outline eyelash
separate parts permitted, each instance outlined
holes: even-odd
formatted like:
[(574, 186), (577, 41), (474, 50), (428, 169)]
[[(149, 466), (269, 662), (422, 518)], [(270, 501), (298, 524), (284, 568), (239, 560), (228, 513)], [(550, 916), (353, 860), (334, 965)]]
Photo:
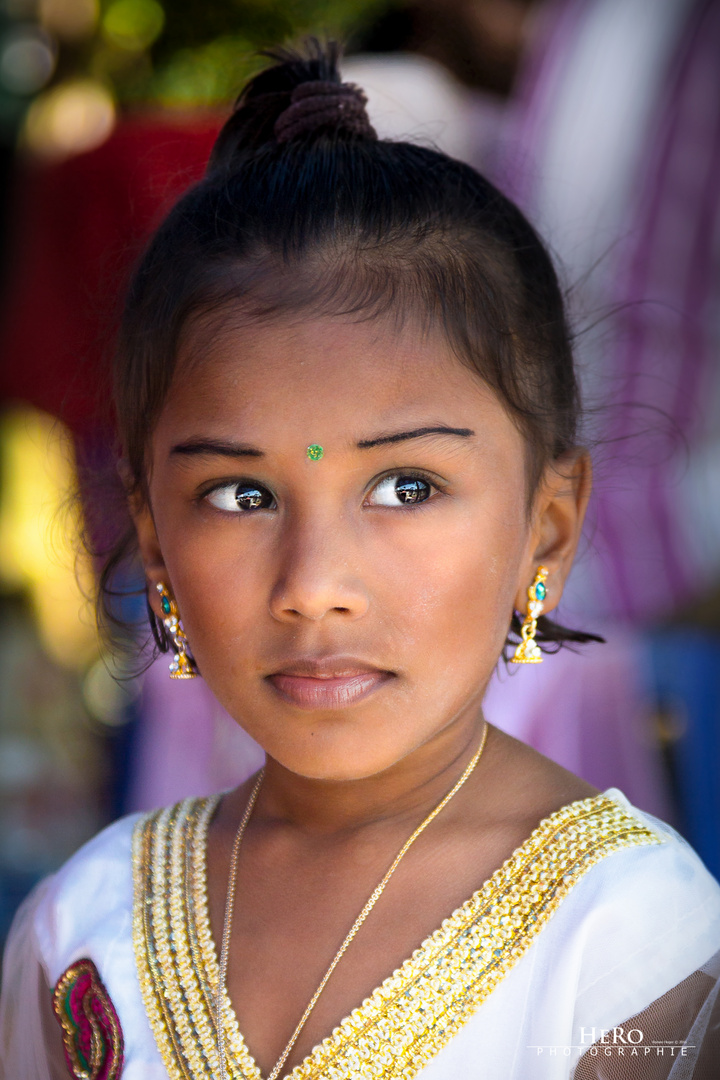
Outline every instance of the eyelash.
[[(427, 498), (394, 507), (375, 503), (375, 508), (401, 510), (415, 510), (434, 500), (436, 496), (445, 493), (443, 485), (437, 478), (417, 469), (396, 469), (380, 477), (373, 483), (364, 500), (384, 482), (390, 480), (419, 480), (429, 485), (431, 491)], [(255, 510), (226, 510), (220, 507), (214, 507), (218, 512), (237, 515), (256, 513), (260, 510), (269, 510), (276, 509), (275, 497), (267, 486), (251, 478), (233, 478), (217, 482), (200, 493), (197, 498), (199, 503), (209, 502), (209, 496), (224, 489), (236, 489), (242, 486), (253, 487), (259, 491), (266, 492), (273, 498), (274, 506), (260, 507)]]

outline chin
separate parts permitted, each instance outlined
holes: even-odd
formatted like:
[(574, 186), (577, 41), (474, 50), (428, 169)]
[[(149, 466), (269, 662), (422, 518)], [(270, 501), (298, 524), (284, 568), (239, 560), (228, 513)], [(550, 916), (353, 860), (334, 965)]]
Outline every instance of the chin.
[(287, 733), (277, 738), (260, 740), (267, 754), (288, 771), (308, 779), (331, 782), (345, 782), (363, 780), (386, 771), (414, 749), (413, 745), (388, 745), (365, 730), (360, 733), (347, 731), (321, 732), (320, 722), (316, 728), (300, 737), (287, 738)]

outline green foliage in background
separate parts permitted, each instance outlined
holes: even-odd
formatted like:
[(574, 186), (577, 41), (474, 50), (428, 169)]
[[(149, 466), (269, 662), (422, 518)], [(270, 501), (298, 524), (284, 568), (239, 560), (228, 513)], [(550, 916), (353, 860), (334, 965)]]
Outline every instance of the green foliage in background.
[(164, 0), (103, 0), (92, 38), (62, 47), (58, 75), (85, 74), (99, 79), (113, 89), (118, 100), (126, 104), (147, 103), (173, 107), (209, 107), (229, 101), (235, 95), (247, 77), (264, 64), (257, 54), (262, 48), (294, 41), (309, 34), (349, 41), (393, 5), (392, 0)]

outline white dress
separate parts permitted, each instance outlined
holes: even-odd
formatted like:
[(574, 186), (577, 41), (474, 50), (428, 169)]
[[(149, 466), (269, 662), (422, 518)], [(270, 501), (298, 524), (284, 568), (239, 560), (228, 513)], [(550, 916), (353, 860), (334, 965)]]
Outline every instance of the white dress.
[[(491, 878), (290, 1074), (294, 1080), (421, 1076), (425, 1080), (585, 1080), (592, 1078), (710, 1080), (720, 1072), (720, 970), (720, 887), (691, 848), (672, 828), (632, 806), (620, 790), (611, 787), (599, 796), (569, 804), (546, 818)], [(151, 815), (131, 815), (105, 829), (32, 894), (17, 916), (6, 952), (0, 1020), (0, 1075), (8, 1080), (47, 1080), (83, 1074), (97, 1080), (209, 1080), (217, 1075), (214, 999), (218, 960), (209, 929), (205, 884), (205, 836), (217, 799), (187, 801)], [(260, 1074), (242, 1039), (228, 999), (223, 1018), (233, 1080), (260, 1080)], [(63, 1023), (67, 1066), (46, 1052), (49, 1010), (39, 1005), (55, 986), (55, 1009)]]

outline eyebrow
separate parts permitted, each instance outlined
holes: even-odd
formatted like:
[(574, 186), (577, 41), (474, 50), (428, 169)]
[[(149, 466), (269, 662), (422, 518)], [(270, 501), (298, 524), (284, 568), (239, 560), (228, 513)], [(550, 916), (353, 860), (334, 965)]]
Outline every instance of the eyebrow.
[(264, 457), (263, 451), (248, 444), (231, 441), (197, 438), (172, 446), (170, 453), (188, 456), (216, 456), (239, 457)]
[(456, 436), (466, 438), (474, 436), (475, 432), (468, 428), (457, 428), (444, 425), (437, 425), (418, 428), (406, 431), (382, 434), (370, 439), (362, 440), (357, 443), (358, 449), (364, 449), (386, 444), (390, 444), (436, 434)]

